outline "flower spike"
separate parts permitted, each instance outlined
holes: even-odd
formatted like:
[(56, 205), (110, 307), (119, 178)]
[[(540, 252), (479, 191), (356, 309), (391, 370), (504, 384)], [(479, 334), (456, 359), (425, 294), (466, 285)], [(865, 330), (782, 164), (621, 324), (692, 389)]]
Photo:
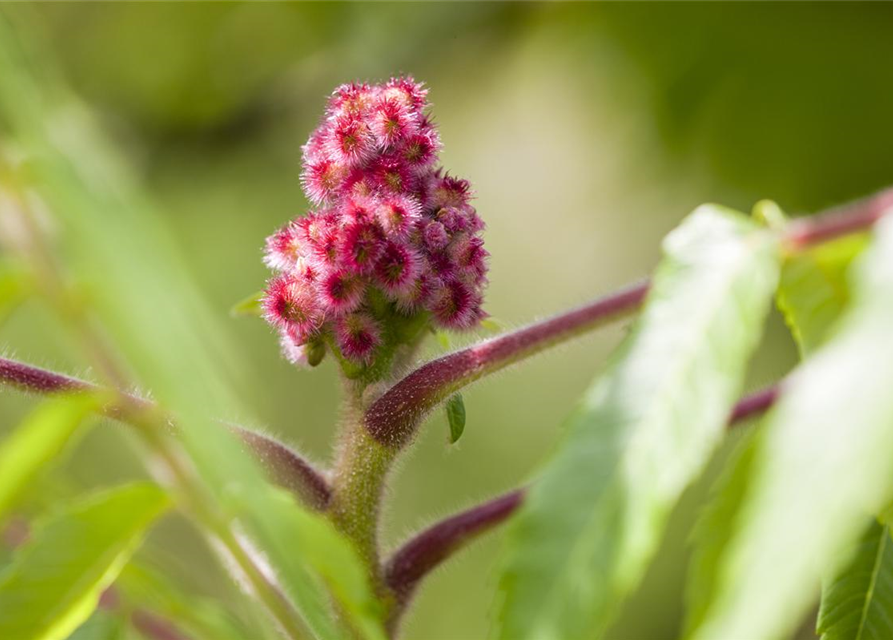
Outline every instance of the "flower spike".
[(280, 333), (283, 356), (299, 365), (307, 361), (307, 345), (323, 345), (341, 351), (342, 360), (370, 368), (375, 359), (421, 336), (426, 325), (465, 331), (476, 326), (486, 315), (481, 308), (488, 266), (483, 241), (483, 223), (470, 203), (471, 184), (436, 167), (441, 142), (428, 110), (427, 89), (406, 75), (381, 84), (348, 83), (337, 88), (329, 99), (323, 120), (303, 147), (302, 183), (307, 199), (320, 208), (290, 222), (267, 239), (263, 262), (279, 275), (270, 281), (264, 299), (265, 318)]

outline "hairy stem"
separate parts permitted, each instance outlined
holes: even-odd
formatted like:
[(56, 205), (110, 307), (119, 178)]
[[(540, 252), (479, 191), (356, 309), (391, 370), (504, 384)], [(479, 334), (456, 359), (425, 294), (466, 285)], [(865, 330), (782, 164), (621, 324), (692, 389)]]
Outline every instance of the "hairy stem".
[[(292, 491), (307, 505), (316, 509), (324, 509), (330, 500), (331, 490), (325, 478), (307, 460), (287, 446), (268, 436), (228, 423), (227, 427), (236, 434), (262, 464), (274, 482)], [(102, 388), (89, 382), (29, 365), (6, 358), (0, 358), (0, 383), (27, 393), (42, 395), (70, 392), (97, 392)], [(135, 413), (154, 410), (155, 405), (148, 400), (118, 391), (118, 401), (106, 405), (101, 409), (102, 415), (126, 422)]]
[[(411, 441), (419, 424), (434, 407), (460, 389), (487, 375), (614, 320), (627, 316), (638, 309), (647, 294), (649, 282), (645, 281), (599, 299), (585, 306), (442, 357), (425, 364), (399, 381), (371, 405), (365, 416), (365, 425), (372, 437), (382, 444), (399, 449)], [(888, 189), (866, 199), (810, 217), (802, 218), (792, 222), (782, 231), (784, 246), (792, 252), (850, 233), (868, 228), (893, 208), (893, 189)]]
[(384, 445), (399, 449), (411, 440), (416, 426), (429, 411), (461, 388), (487, 375), (553, 346), (617, 319), (624, 317), (637, 310), (647, 294), (648, 282), (634, 285), (579, 308), (447, 355), (427, 363), (398, 382), (370, 406), (365, 417), (365, 426), (373, 438)]
[(401, 616), (415, 592), (417, 586), (426, 575), (454, 553), (504, 521), (522, 504), (525, 490), (521, 488), (449, 517), (424, 530), (402, 546), (387, 562), (384, 568), (385, 582), (394, 594), (394, 601), (386, 619), (387, 631), (394, 637)]
[(328, 514), (335, 526), (352, 541), (366, 564), (373, 585), (380, 595), (385, 594), (379, 555), (378, 534), (381, 501), (384, 495), (386, 478), (391, 468), (396, 452), (375, 441), (363, 427), (362, 418), (364, 411), (363, 395), (367, 385), (346, 380), (342, 423), (332, 481), (332, 495), (329, 505)]

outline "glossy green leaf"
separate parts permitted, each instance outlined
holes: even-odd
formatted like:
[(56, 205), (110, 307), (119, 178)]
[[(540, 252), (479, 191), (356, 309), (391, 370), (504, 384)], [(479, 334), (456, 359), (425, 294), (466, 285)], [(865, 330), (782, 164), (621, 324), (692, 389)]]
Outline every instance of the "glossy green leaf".
[(457, 393), (448, 399), (445, 408), (450, 431), (450, 444), (455, 444), (461, 437), (464, 431), (466, 422), (466, 412), (463, 398), (461, 394)]
[(70, 506), (35, 527), (32, 539), (19, 550), (12, 564), (0, 578), (0, 637), (21, 640), (55, 640), (65, 638), (89, 617), (96, 607), (101, 592), (110, 585), (140, 543), (146, 530), (168, 505), (166, 494), (155, 485), (136, 484), (99, 493)]
[(893, 542), (890, 527), (873, 520), (868, 529), (851, 552), (853, 556), (852, 560), (835, 578), (824, 585), (816, 632), (825, 640), (886, 640), (893, 637)]
[(93, 396), (80, 395), (46, 401), (30, 414), (21, 425), (0, 444), (0, 521), (40, 470), (61, 453), (66, 444), (88, 414), (97, 408), (97, 401)]
[(867, 237), (863, 235), (854, 235), (835, 240), (803, 251), (788, 258), (783, 266), (777, 299), (777, 303), (792, 333), (802, 355), (808, 355), (824, 342), (838, 317), (846, 306), (850, 297), (847, 275), (847, 271), (854, 258), (860, 253), (867, 243)]
[(774, 639), (792, 631), (815, 600), (821, 575), (837, 570), (847, 559), (847, 550), (863, 532), (866, 514), (877, 513), (893, 498), (893, 396), (888, 385), (893, 376), (893, 342), (888, 331), (893, 324), (893, 220), (882, 220), (876, 228), (874, 244), (854, 270), (852, 301), (838, 324), (832, 339), (812, 356), (790, 379), (780, 400), (763, 425), (764, 432), (739, 518), (741, 523), (718, 563), (717, 580), (704, 620), (693, 636), (700, 639), (748, 637)]
[(261, 291), (253, 294), (243, 299), (234, 305), (230, 310), (230, 315), (234, 317), (249, 316), (261, 316), (263, 312), (261, 302), (264, 293)]
[(723, 433), (729, 412), (739, 393), (749, 357), (758, 342), (778, 277), (778, 246), (774, 235), (740, 214), (713, 206), (700, 207), (668, 236), (646, 305), (634, 328), (569, 421), (564, 441), (532, 488), (508, 535), (508, 553), (500, 588), (504, 598), (498, 638), (559, 640), (594, 637), (604, 629), (622, 598), (637, 585), (660, 539), (668, 514), (687, 485), (698, 476)]

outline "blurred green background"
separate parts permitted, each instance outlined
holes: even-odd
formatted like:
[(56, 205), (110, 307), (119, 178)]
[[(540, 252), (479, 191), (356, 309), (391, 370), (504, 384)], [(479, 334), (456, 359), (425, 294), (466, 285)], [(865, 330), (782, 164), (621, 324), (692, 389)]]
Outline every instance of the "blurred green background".
[[(299, 445), (318, 460), (326, 460), (337, 420), (338, 382), (331, 362), (312, 372), (295, 370), (279, 357), (276, 339), (262, 321), (226, 319), (231, 304), (261, 287), (267, 275), (259, 257), (265, 236), (308, 206), (299, 186), (300, 148), (319, 118), (327, 94), (339, 83), (409, 73), (427, 83), (444, 144), (442, 162), (450, 171), (473, 181), (492, 259), (486, 309), (508, 327), (572, 306), (650, 272), (658, 257), (660, 240), (694, 205), (713, 200), (748, 211), (756, 200), (770, 197), (792, 212), (814, 211), (893, 183), (893, 4), (290, 4), (286, 3), (74, 4), (32, 5), (29, 18), (74, 90), (97, 112), (107, 133), (125, 153), (169, 224), (204, 291), (231, 333), (246, 383), (239, 391), (252, 416), (237, 416)], [(468, 426), (460, 445), (448, 448), (445, 419), (432, 418), (393, 485), (384, 538), (391, 546), (421, 525), (528, 479), (560, 434), (561, 422), (623, 332), (619, 326), (559, 349), (467, 392)], [(423, 640), (457, 640), (485, 638), (494, 590), (493, 565), (499, 549), (498, 532), (437, 572), (426, 584), (406, 625), (406, 637)], [(671, 639), (678, 635), (689, 527), (710, 482), (704, 481), (690, 491), (675, 515), (661, 555), (609, 636), (615, 639)], [(44, 306), (29, 303), (1, 329), (0, 345), (25, 360), (89, 375)], [(153, 537), (175, 575), (191, 589), (229, 600), (235, 593), (194, 532), (174, 520)], [(108, 424), (91, 432), (67, 463), (68, 475), (85, 487), (133, 475), (138, 464), (117, 427)], [(753, 387), (776, 379), (791, 367), (797, 355), (779, 319), (772, 318), (765, 346), (753, 366)], [(3, 430), (13, 426), (32, 401), (5, 393), (0, 399)]]

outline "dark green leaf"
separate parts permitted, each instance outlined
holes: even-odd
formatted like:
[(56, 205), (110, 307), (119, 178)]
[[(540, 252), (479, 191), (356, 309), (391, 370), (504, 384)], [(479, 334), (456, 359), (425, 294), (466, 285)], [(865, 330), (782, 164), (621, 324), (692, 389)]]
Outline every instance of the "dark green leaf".
[(149, 484), (136, 484), (96, 494), (65, 509), (34, 529), (33, 538), (17, 552), (13, 563), (0, 578), (0, 637), (19, 640), (53, 640), (66, 637), (89, 617), (96, 607), (101, 592), (110, 585), (140, 543), (147, 528), (168, 507), (168, 499), (161, 489)]
[(730, 638), (776, 638), (792, 632), (814, 601), (822, 575), (848, 561), (847, 549), (863, 534), (866, 513), (878, 513), (893, 497), (893, 394), (889, 393), (893, 370), (893, 340), (889, 339), (893, 318), (893, 220), (882, 220), (876, 228), (874, 244), (853, 270), (852, 299), (829, 342), (817, 350), (790, 379), (779, 402), (765, 422), (737, 528), (717, 564), (717, 587), (712, 593), (703, 621), (694, 634), (697, 639)]
[(499, 638), (515, 640), (588, 638), (600, 634), (623, 597), (637, 585), (660, 539), (668, 514), (687, 485), (699, 475), (722, 434), (731, 408), (740, 391), (748, 359), (758, 342), (778, 276), (778, 246), (774, 235), (740, 214), (711, 206), (699, 208), (664, 241), (664, 253), (645, 307), (634, 328), (569, 421), (566, 438), (535, 484), (509, 531), (506, 568), (500, 583), (504, 597)]
[(450, 433), (450, 443), (455, 444), (460, 438), (464, 432), (466, 421), (466, 414), (464, 402), (462, 395), (458, 393), (448, 399), (446, 406), (446, 413), (449, 425)]
[(835, 578), (824, 585), (816, 632), (821, 635), (823, 640), (887, 640), (893, 637), (893, 540), (889, 526), (873, 520), (868, 529), (851, 552), (853, 559)]

